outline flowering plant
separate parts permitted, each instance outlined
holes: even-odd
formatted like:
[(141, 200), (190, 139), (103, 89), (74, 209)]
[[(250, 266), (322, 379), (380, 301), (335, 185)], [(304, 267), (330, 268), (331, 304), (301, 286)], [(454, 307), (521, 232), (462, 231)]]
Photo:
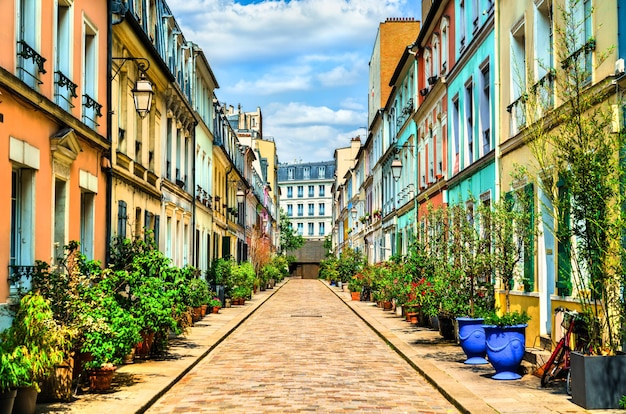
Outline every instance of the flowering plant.
[(221, 307), (222, 304), (219, 298), (215, 297), (213, 297), (213, 298), (209, 300), (208, 305), (210, 307)]

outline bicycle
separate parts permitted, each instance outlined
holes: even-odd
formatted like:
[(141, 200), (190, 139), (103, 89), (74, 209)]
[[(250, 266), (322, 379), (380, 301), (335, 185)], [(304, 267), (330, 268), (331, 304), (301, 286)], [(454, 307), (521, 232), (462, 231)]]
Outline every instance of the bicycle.
[[(546, 387), (549, 383), (557, 378), (566, 376), (566, 391), (568, 395), (571, 395), (570, 355), (572, 351), (587, 351), (587, 347), (585, 338), (586, 330), (584, 324), (584, 320), (578, 318), (579, 314), (577, 311), (572, 311), (562, 308), (556, 310), (564, 311), (564, 319), (560, 325), (567, 329), (565, 335), (560, 339), (550, 357), (543, 367), (544, 370), (541, 379), (541, 386)], [(577, 334), (575, 349), (572, 349), (571, 344), (572, 332)]]

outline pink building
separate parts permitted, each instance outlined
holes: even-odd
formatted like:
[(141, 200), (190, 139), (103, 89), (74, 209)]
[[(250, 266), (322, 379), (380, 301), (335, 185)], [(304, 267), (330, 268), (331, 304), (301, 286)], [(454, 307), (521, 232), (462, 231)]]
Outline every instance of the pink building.
[(82, 252), (89, 258), (104, 260), (107, 223), (107, 176), (110, 165), (106, 157), (111, 149), (107, 136), (107, 39), (108, 33), (107, 2), (84, 0), (9, 0), (4, 2), (0, 24), (0, 109), (0, 180), (5, 183), (0, 198), (0, 302), (6, 302), (11, 291), (20, 283), (28, 283), (28, 275), (37, 259), (50, 262), (63, 253), (63, 246), (72, 240), (80, 241)]

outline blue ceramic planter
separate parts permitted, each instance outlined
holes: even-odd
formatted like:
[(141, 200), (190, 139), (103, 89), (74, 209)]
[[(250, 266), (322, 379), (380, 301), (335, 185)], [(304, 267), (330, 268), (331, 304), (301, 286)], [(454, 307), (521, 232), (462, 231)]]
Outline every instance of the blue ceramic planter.
[(485, 331), (483, 327), (484, 318), (456, 318), (458, 324), (460, 344), (467, 357), (465, 364), (476, 365), (487, 364), (488, 362), (485, 358), (487, 352)]
[(522, 378), (517, 372), (525, 351), (525, 329), (528, 324), (521, 324), (519, 325), (500, 327), (493, 325), (483, 325), (486, 336), (487, 354), (488, 360), (496, 371), (496, 374), (492, 378), (498, 380), (514, 380)]

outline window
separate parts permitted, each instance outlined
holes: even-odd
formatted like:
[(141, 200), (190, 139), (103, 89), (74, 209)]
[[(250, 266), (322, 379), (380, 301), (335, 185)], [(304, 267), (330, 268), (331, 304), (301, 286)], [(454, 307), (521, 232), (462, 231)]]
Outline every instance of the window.
[(525, 38), (525, 28), (524, 21), (522, 20), (512, 29), (510, 38), (511, 44), (510, 67), (511, 74), (510, 81), (510, 87), (512, 103), (506, 108), (511, 115), (510, 130), (511, 135), (515, 135), (525, 124), (525, 112), (524, 103), (521, 98), (526, 88), (526, 61)]
[(318, 178), (321, 179), (325, 178), (325, 166), (322, 166), (318, 167)]
[(35, 191), (34, 190), (34, 174), (35, 170), (27, 168), (14, 168), (12, 172), (11, 201), (10, 265), (29, 265), (33, 264), (35, 239), (33, 208)]
[(309, 236), (313, 236), (314, 234), (314, 223), (308, 223), (308, 234)]
[(298, 204), (297, 206), (298, 212), (298, 216), (303, 216), (304, 209), (304, 205), (302, 204)]
[(95, 193), (83, 191), (81, 194), (80, 207), (81, 211), (80, 222), (80, 242), (81, 252), (89, 259), (94, 259), (94, 222), (95, 200)]
[(481, 75), (482, 90), (480, 96), (480, 107), (479, 111), (480, 119), (480, 127), (482, 138), (482, 155), (486, 154), (491, 150), (490, 117), (490, 84), (489, 65), (488, 63), (481, 68)]
[(297, 223), (297, 231), (298, 235), (303, 235), (303, 223)]
[(295, 178), (295, 169), (293, 168), (288, 168), (288, 179), (290, 180), (294, 180)]
[(54, 210), (53, 214), (54, 222), (54, 229), (53, 240), (55, 247), (55, 257), (61, 257), (63, 251), (63, 247), (67, 241), (67, 226), (68, 198), (67, 181), (57, 178), (56, 177), (54, 185)]
[(449, 49), (448, 44), (449, 40), (448, 31), (448, 27), (449, 23), (447, 18), (443, 18), (441, 26), (441, 73), (442, 75), (447, 73), (447, 67), (448, 51)]
[(460, 46), (459, 50), (461, 54), (464, 51), (466, 38), (466, 23), (465, 21), (466, 17), (464, 0), (460, 0), (459, 7), (459, 14), (458, 18), (459, 24), (459, 30)]
[[(117, 236), (122, 239), (126, 238), (127, 213), (127, 205), (125, 201), (119, 200), (118, 203), (118, 219)], [(170, 234), (168, 227), (168, 235)], [(168, 218), (168, 224), (169, 222), (169, 216)]]
[(433, 134), (432, 125), (428, 131), (428, 135), (426, 144), (427, 148), (428, 164), (428, 183), (434, 182), (434, 151)]
[(309, 203), (308, 206), (308, 215), (310, 216), (314, 216), (314, 205), (313, 203)]
[[(443, 134), (440, 120), (438, 122), (435, 131), (435, 142), (436, 148), (435, 146), (436, 154), (435, 153), (436, 160), (436, 173), (439, 177), (443, 175), (443, 141), (442, 136)], [(412, 165), (413, 163), (407, 160), (407, 165)]]
[(472, 0), (472, 18), (473, 32), (475, 33), (479, 27), (479, 0)]
[(325, 195), (325, 185), (319, 185), (318, 191), (318, 195), (321, 197), (324, 197)]
[(454, 156), (453, 165), (453, 173), (457, 173), (460, 169), (460, 144), (459, 140), (460, 130), (459, 132), (460, 121), (459, 100), (458, 96), (454, 96), (452, 103), (452, 123), (453, 145), (454, 145), (453, 152)]
[(305, 179), (309, 179), (310, 177), (310, 167), (306, 166), (308, 167), (303, 167), (303, 178)]
[(293, 206), (292, 204), (288, 204), (287, 207), (287, 215), (288, 217), (292, 217), (293, 215)]
[(314, 187), (313, 185), (309, 185), (308, 188), (308, 197), (314, 197)]
[(57, 10), (57, 34), (56, 38), (55, 75), (55, 103), (68, 112), (73, 107), (72, 100), (76, 95), (76, 90), (77, 85), (71, 81), (71, 75), (72, 57), (70, 53), (71, 41), (71, 23), (72, 15), (70, 6), (71, 5), (59, 0)]
[(320, 216), (324, 216), (325, 214), (325, 203), (319, 203), (318, 208), (318, 213)]
[(584, 59), (580, 64), (580, 68), (584, 70), (588, 75), (585, 81), (591, 83), (593, 49), (596, 47), (588, 47), (588, 43), (593, 36), (592, 17), (592, 0), (568, 0), (568, 12), (571, 13), (572, 20), (571, 25), (575, 39), (575, 46), (574, 51), (579, 51), (584, 48), (584, 53), (579, 54), (579, 59)]
[(430, 53), (427, 49), (424, 53), (424, 63), (425, 61), (424, 72), (425, 80), (427, 83), (429, 79), (432, 75), (432, 66), (431, 68), (432, 62)]
[(98, 74), (97, 70), (98, 64), (97, 35), (95, 28), (85, 22), (84, 25), (84, 31), (83, 70), (83, 106), (82, 114), (83, 122), (92, 128), (98, 127), (98, 118), (102, 116), (101, 109), (102, 106), (97, 102), (98, 97), (97, 84)]
[(167, 127), (166, 136), (166, 167), (165, 174), (167, 179), (172, 180), (172, 173), (171, 175), (172, 167), (172, 157), (173, 135), (173, 123), (172, 118), (167, 118), (167, 124), (166, 122)]
[(319, 228), (318, 234), (321, 236), (325, 235), (325, 223), (320, 221), (318, 229)]
[(439, 40), (437, 36), (435, 35), (432, 42), (433, 46), (433, 73), (432, 71), (433, 76), (438, 76), (438, 75), (441, 71), (439, 63), (440, 62), (439, 57)]
[[(537, 81), (541, 79), (546, 75), (548, 68), (554, 67), (553, 58), (553, 43), (552, 20), (551, 0), (544, 0), (540, 2), (535, 2), (535, 19), (534, 54), (536, 58), (535, 63), (535, 73)], [(550, 40), (546, 45), (546, 39)]]
[(469, 166), (474, 160), (474, 136), (473, 91), (473, 85), (471, 79), (465, 86), (465, 96), (464, 115), (466, 119), (466, 129), (465, 133), (466, 143), (466, 147), (467, 151), (465, 160), (466, 160)]
[(293, 187), (291, 186), (287, 186), (287, 198), (293, 198)]
[(303, 196), (303, 186), (297, 186), (297, 188), (298, 198), (302, 198)]
[(40, 1), (36, 0), (21, 0), (19, 3), (18, 20), (18, 30), (17, 67), (18, 77), (30, 87), (37, 90), (42, 82), (40, 78), (45, 71), (44, 67), (45, 59), (37, 52), (36, 48), (39, 42), (39, 30), (41, 30), (39, 6)]

